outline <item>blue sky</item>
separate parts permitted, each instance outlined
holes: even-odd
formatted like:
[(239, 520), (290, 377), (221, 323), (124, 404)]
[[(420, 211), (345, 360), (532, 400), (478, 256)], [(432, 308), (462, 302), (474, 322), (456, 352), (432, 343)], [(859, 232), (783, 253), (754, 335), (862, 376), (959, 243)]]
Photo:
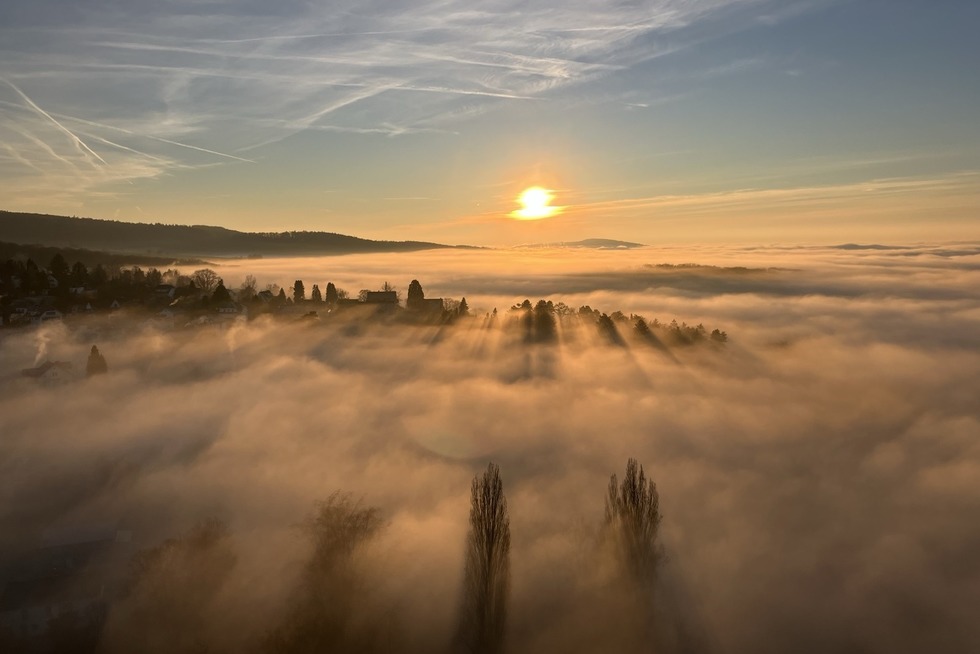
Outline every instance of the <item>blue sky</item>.
[[(957, 0), (824, 0), (768, 2), (763, 0), (388, 2), (76, 1), (6, 0), (0, 17), (0, 208), (146, 221), (217, 224), (245, 230), (320, 229), (377, 237), (502, 244), (599, 236), (646, 242), (732, 241), (960, 240), (980, 237), (980, 38), (980, 3)], [(534, 184), (552, 189), (562, 214), (534, 223), (508, 219), (520, 191)]]

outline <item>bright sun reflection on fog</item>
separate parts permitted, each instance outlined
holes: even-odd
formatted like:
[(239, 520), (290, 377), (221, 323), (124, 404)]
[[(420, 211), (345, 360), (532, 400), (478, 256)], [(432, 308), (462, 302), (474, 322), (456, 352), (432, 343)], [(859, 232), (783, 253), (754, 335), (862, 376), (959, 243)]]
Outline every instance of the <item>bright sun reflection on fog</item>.
[(511, 217), (521, 220), (537, 220), (554, 216), (560, 212), (561, 208), (549, 205), (555, 197), (551, 191), (540, 187), (530, 187), (522, 192), (516, 201), (523, 207), (510, 213)]

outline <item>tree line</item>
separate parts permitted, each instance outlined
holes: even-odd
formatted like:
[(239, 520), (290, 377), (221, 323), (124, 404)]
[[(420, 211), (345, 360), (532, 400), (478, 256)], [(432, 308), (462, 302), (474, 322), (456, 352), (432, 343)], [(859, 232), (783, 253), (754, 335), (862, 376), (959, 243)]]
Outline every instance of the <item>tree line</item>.
[[(202, 307), (235, 301), (255, 308), (251, 315), (288, 306), (306, 306), (313, 312), (322, 306), (329, 309), (351, 300), (349, 292), (328, 281), (323, 288), (315, 282), (308, 294), (305, 280), (295, 279), (289, 293), (273, 282), (261, 290), (254, 275), (248, 274), (238, 288), (228, 289), (219, 274), (210, 268), (202, 268), (186, 275), (173, 267), (162, 271), (156, 268), (96, 266), (91, 269), (79, 260), (70, 265), (60, 252), (53, 256), (47, 268), (41, 268), (32, 259), (22, 260), (7, 259), (0, 267), (0, 292), (5, 306), (22, 297), (45, 295), (53, 298), (55, 307), (67, 311), (73, 302), (72, 289), (90, 290), (102, 301), (121, 299), (140, 301), (151, 306), (163, 303), (154, 293), (161, 284), (174, 286), (173, 293), (162, 299), (168, 303), (174, 298), (191, 297)], [(720, 344), (727, 342), (728, 334), (716, 328), (709, 332), (702, 324), (692, 325), (674, 320), (668, 323), (618, 311), (606, 314), (585, 304), (575, 309), (563, 302), (543, 299), (534, 304), (526, 300), (509, 308), (516, 315), (526, 343), (556, 343), (559, 339), (559, 325), (574, 319), (593, 324), (607, 343), (624, 346), (623, 331), (630, 331), (639, 339), (658, 347), (691, 345), (705, 342)], [(413, 319), (434, 319), (445, 322), (471, 315), (467, 299), (437, 298), (434, 314), (419, 281), (415, 278), (410, 282), (404, 307)], [(394, 285), (385, 281), (378, 291), (392, 295), (395, 303), (400, 302), (400, 294)], [(363, 290), (357, 295), (360, 302), (366, 302), (373, 291)], [(496, 324), (495, 310), (486, 316), (485, 326)]]

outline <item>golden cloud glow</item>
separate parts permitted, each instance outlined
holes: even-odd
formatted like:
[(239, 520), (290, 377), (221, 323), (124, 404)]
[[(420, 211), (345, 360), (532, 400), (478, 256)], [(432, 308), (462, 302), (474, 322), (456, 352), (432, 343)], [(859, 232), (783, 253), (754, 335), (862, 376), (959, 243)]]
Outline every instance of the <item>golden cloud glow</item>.
[(561, 207), (556, 207), (549, 205), (555, 197), (550, 190), (539, 187), (531, 187), (524, 190), (516, 200), (523, 207), (508, 214), (513, 218), (521, 220), (537, 220), (551, 217), (561, 212)]

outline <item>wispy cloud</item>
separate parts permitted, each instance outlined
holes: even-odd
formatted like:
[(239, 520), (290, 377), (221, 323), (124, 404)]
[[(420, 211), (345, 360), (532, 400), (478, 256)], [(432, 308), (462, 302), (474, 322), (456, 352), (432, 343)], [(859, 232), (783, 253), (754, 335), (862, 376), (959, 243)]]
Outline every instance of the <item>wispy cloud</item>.
[[(165, 174), (175, 166), (198, 164), (185, 158), (192, 152), (230, 161), (251, 161), (234, 153), (259, 151), (305, 129), (395, 135), (438, 129), (509, 102), (547, 99), (555, 93), (618, 73), (640, 62), (706, 37), (703, 31), (686, 38), (683, 31), (719, 15), (768, 3), (757, 0), (650, 0), (645, 2), (523, 3), (495, 0), (475, 8), (470, 3), (415, 1), (370, 7), (347, 1), (318, 5), (287, 3), (271, 8), (219, 2), (203, 6), (168, 3), (134, 8), (111, 15), (77, 6), (69, 16), (26, 4), (20, 8), (24, 24), (12, 23), (0, 29), (6, 44), (0, 72), (15, 98), (51, 124), (47, 127), (19, 112), (10, 112), (25, 147), (13, 146), (33, 167), (21, 165), (20, 181), (41, 191), (60, 179), (52, 174), (70, 158), (49, 132), (55, 127), (93, 164), (112, 171), (83, 173), (77, 183), (87, 188), (104, 187), (108, 182)], [(171, 148), (153, 149), (108, 134), (147, 141)], [(69, 127), (86, 124), (88, 144)]]
[(104, 159), (103, 159), (75, 134), (41, 108), (20, 89), (15, 85), (4, 78), (0, 77), (0, 82), (3, 82), (16, 92), (19, 97), (32, 109), (55, 125), (56, 127), (69, 136), (76, 148), (86, 154), (91, 156), (104, 165), (107, 165)]

